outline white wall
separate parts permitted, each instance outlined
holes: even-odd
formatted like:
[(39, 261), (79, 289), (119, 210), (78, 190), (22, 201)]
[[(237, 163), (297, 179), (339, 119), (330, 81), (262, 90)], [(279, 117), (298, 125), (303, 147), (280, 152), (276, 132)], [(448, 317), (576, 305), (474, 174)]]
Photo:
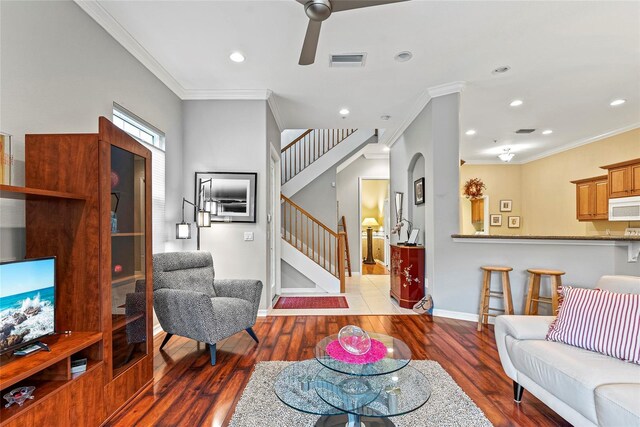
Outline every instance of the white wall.
[[(175, 223), (179, 221), (179, 203), (182, 193), (182, 123), (181, 100), (76, 5), (70, 1), (33, 1), (15, 2), (1, 1), (0, 6), (0, 62), (0, 130), (13, 135), (14, 152), (17, 157), (13, 184), (24, 185), (24, 133), (98, 133), (98, 116), (112, 117), (112, 102), (116, 102), (166, 133), (166, 225), (170, 239), (165, 245), (168, 250), (181, 248), (181, 244), (170, 238), (175, 235)], [(24, 205), (2, 201), (0, 228), (2, 234), (1, 259), (22, 258), (24, 254)]]
[(374, 178), (389, 179), (389, 162), (385, 159), (376, 159), (368, 160), (361, 156), (337, 174), (336, 188), (339, 207), (339, 216), (344, 215), (346, 220), (352, 272), (361, 272), (360, 245), (360, 229), (361, 231), (359, 212), (359, 178)]
[[(187, 101), (183, 101), (184, 137), (184, 148), (183, 193), (191, 197), (194, 193), (195, 172), (257, 172), (257, 188), (256, 223), (213, 223), (211, 228), (201, 230), (201, 249), (212, 252), (217, 278), (227, 278), (258, 279), (263, 282), (263, 294), (261, 308), (267, 308), (268, 263), (267, 258), (267, 234), (268, 226), (266, 217), (268, 193), (268, 141), (274, 138), (272, 124), (268, 137), (267, 130), (268, 105), (266, 101)], [(254, 241), (243, 241), (244, 232), (254, 232)], [(195, 250), (196, 241), (194, 239), (184, 246)]]
[(280, 138), (280, 149), (286, 146), (301, 135), (309, 129), (286, 129), (282, 131)]
[(436, 314), (460, 315), (477, 313), (482, 275), (480, 266), (488, 264), (512, 266), (511, 280), (514, 308), (520, 314), (524, 303), (527, 268), (546, 268), (563, 270), (567, 273), (563, 278), (564, 283), (578, 286), (593, 287), (600, 276), (606, 274), (629, 274), (640, 275), (640, 263), (626, 263), (626, 247), (582, 244), (571, 244), (549, 241), (540, 241), (523, 244), (507, 241), (489, 243), (465, 241), (456, 243), (450, 235), (458, 233), (459, 225), (458, 215), (460, 198), (459, 177), (459, 93), (433, 98), (393, 146), (391, 152), (391, 178), (392, 198), (394, 191), (403, 191), (407, 194), (407, 166), (417, 151), (425, 155), (425, 196), (426, 263), (428, 283), (435, 302)]

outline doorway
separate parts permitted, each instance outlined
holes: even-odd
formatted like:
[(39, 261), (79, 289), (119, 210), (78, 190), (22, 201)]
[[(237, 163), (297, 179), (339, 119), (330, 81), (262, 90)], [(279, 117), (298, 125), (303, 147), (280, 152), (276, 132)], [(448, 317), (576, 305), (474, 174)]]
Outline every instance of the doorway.
[(389, 198), (389, 179), (371, 178), (360, 178), (359, 187), (359, 221), (361, 225), (359, 246), (360, 250), (361, 270), (363, 275), (389, 275), (388, 260), (390, 223)]

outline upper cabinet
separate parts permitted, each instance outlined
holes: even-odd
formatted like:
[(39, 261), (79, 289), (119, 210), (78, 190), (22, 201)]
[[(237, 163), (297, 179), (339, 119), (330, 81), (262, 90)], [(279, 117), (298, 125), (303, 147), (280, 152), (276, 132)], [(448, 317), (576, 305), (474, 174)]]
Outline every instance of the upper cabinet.
[(604, 175), (596, 177), (573, 181), (570, 181), (576, 185), (576, 209), (577, 219), (581, 221), (608, 220), (608, 176)]
[(609, 187), (608, 198), (614, 198), (636, 196), (640, 196), (640, 158), (614, 164), (603, 166), (600, 168), (608, 170), (608, 175)]

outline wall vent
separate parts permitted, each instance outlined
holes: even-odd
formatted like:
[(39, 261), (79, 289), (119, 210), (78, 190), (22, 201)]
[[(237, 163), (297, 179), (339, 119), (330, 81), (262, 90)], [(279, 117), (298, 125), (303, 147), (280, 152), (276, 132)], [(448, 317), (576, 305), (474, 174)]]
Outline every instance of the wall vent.
[(536, 130), (534, 129), (520, 129), (515, 132), (517, 134), (530, 134), (534, 132)]
[(366, 53), (356, 53), (352, 54), (334, 54), (330, 55), (330, 67), (360, 67), (364, 66), (366, 58)]

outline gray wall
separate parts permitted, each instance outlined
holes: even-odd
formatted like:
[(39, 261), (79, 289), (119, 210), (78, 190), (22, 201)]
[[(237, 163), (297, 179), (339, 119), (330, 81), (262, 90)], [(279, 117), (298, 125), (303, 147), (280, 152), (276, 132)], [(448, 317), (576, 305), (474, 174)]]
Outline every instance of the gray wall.
[[(346, 220), (352, 270), (354, 272), (361, 272), (360, 245), (360, 233), (359, 202), (359, 178), (389, 178), (389, 162), (385, 159), (376, 159), (368, 160), (363, 157), (360, 157), (338, 173), (336, 183), (337, 195), (339, 206), (339, 216), (344, 215)], [(395, 218), (394, 214), (391, 218)]]
[[(183, 193), (191, 197), (194, 193), (195, 171), (257, 172), (257, 188), (256, 223), (213, 223), (211, 228), (201, 230), (201, 249), (212, 252), (216, 271), (216, 278), (233, 278), (260, 279), (264, 284), (261, 308), (267, 308), (268, 261), (266, 256), (268, 244), (267, 235), (268, 226), (266, 217), (268, 193), (268, 145), (270, 138), (277, 144), (280, 139), (274, 139), (273, 124), (269, 125), (270, 135), (267, 135), (267, 101), (187, 101), (183, 101), (184, 137), (184, 150)], [(254, 232), (254, 241), (243, 241), (244, 232)], [(194, 239), (184, 246), (195, 250), (196, 241)]]
[(312, 289), (316, 288), (316, 284), (289, 264), (283, 260), (281, 262), (281, 277), (282, 283), (281, 287), (284, 289), (297, 288), (307, 288)]
[(293, 202), (297, 204), (308, 212), (313, 216), (333, 230), (337, 230), (337, 218), (336, 189), (335, 185), (336, 181), (336, 167), (331, 167), (315, 179), (302, 189), (292, 196)]
[(459, 93), (433, 98), (391, 149), (391, 191), (407, 191), (407, 167), (417, 151), (425, 155), (425, 192), (426, 198), (424, 228), (426, 232), (427, 278), (436, 308), (442, 314), (447, 311), (465, 314), (477, 313), (481, 280), (480, 265), (499, 264), (513, 267), (511, 282), (514, 306), (517, 313), (521, 313), (524, 301), (527, 268), (549, 268), (567, 271), (562, 282), (578, 286), (593, 287), (600, 276), (606, 274), (629, 274), (640, 275), (640, 263), (626, 263), (626, 247), (581, 244), (575, 245), (540, 241), (524, 244), (503, 241), (493, 243), (465, 242), (454, 242), (450, 235), (458, 232), (459, 192)]
[[(179, 203), (182, 193), (182, 123), (181, 100), (74, 3), (70, 1), (1, 1), (0, 6), (0, 58), (1, 62), (0, 83), (0, 130), (12, 134), (16, 164), (13, 184), (24, 185), (24, 133), (98, 133), (98, 116), (112, 117), (112, 107), (114, 101), (155, 126), (166, 134), (166, 226), (170, 237), (175, 234), (175, 223), (179, 221)], [(1, 201), (0, 219), (2, 239), (0, 258), (5, 259), (24, 257), (24, 211), (22, 203), (9, 202)], [(181, 243), (171, 239), (165, 243), (166, 249), (181, 249)]]
[(409, 210), (408, 212), (413, 223), (414, 221), (414, 228), (420, 228), (418, 242), (420, 244), (424, 244), (425, 240), (425, 228), (421, 225), (425, 224), (426, 198), (425, 200), (425, 204), (415, 205), (415, 188), (414, 184), (417, 179), (425, 177), (425, 160), (424, 156), (420, 154), (416, 154), (414, 158), (415, 163), (410, 168), (410, 182), (408, 182), (408, 195), (409, 199), (407, 202)]

